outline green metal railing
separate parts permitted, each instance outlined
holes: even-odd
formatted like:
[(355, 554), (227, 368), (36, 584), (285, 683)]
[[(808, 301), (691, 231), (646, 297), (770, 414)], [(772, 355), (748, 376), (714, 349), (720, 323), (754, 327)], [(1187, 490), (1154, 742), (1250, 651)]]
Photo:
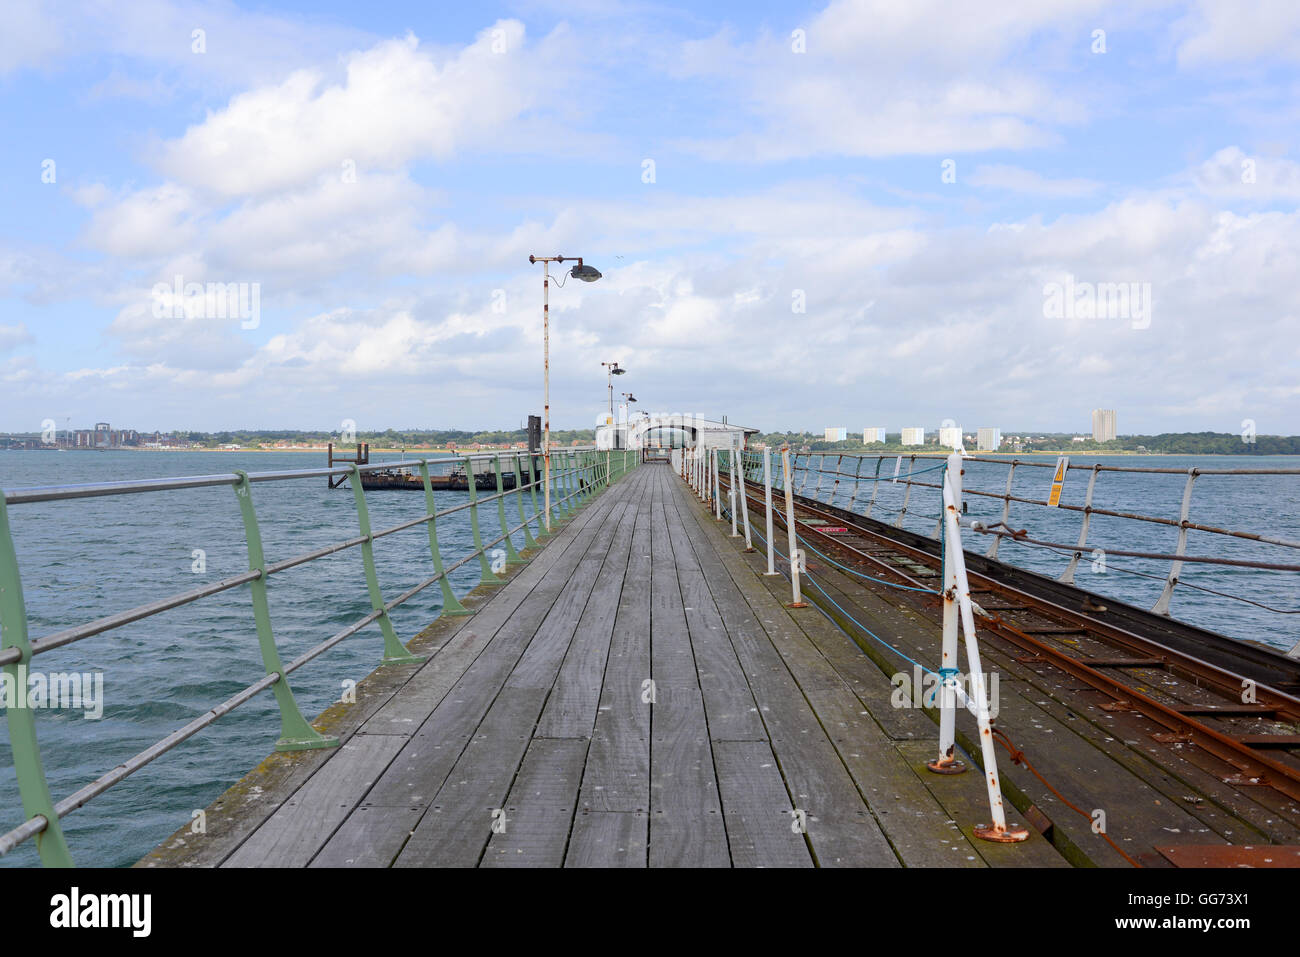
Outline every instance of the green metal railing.
[[(268, 688), (275, 696), (281, 725), (276, 751), (336, 747), (339, 739), (321, 736), (302, 714), (290, 688), (288, 675), (370, 624), (377, 623), (384, 641), (380, 666), (424, 661), (402, 645), (388, 613), (436, 582), (442, 588), (442, 616), (472, 615), (454, 594), (449, 574), (478, 559), (482, 585), (503, 584), (488, 559), (489, 550), (502, 544), (507, 564), (526, 562), (511, 537), (517, 535), (525, 552), (547, 537), (545, 517), (538, 510), (537, 487), (543, 484), (539, 455), (524, 451), (278, 472), (243, 472), (175, 478), (16, 489), (0, 493), (0, 663), (15, 688), (35, 656), (246, 584), (250, 586), (253, 615), (265, 676), (57, 803), (50, 794), (36, 733), (35, 715), (23, 692), (6, 714), (15, 771), (25, 819), (22, 825), (0, 836), (0, 856), (33, 838), (44, 866), (73, 865), (60, 821), (67, 815)], [(216, 486), (232, 486), (240, 509), (248, 555), (248, 571), (202, 587), (175, 594), (30, 641), (18, 559), (7, 509), (22, 504)], [(371, 612), (284, 665), (277, 649), (269, 610), (268, 587), (272, 575), (320, 558), (360, 545)], [(266, 562), (251, 488), (258, 483), (323, 477), (350, 477), (360, 535), (276, 563)], [(601, 451), (586, 447), (552, 449), (552, 529), (641, 462), (639, 452)], [(433, 574), (389, 602), (383, 598), (374, 551), (375, 540), (424, 524), (427, 528)], [(373, 531), (361, 479), (363, 472), (396, 468), (418, 469), (424, 492), (424, 514), (379, 531)], [(446, 509), (436, 509), (429, 464), (464, 464), (469, 501)], [(474, 549), (446, 564), (436, 535), (438, 519), (468, 510)], [(481, 509), (494, 502), (500, 534), (484, 542)], [(479, 497), (476, 463), (485, 464), (495, 476), (496, 493)], [(520, 521), (511, 526), (507, 517), (506, 498), (514, 496)], [(505, 490), (504, 470), (507, 460), (515, 480), (513, 489)]]

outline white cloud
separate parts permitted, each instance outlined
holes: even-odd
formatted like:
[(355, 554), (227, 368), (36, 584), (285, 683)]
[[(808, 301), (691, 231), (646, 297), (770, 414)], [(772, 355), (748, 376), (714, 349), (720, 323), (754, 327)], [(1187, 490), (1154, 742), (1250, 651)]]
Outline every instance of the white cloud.
[[(57, 5), (36, 0), (6, 0), (4, 30), (0, 32), (0, 74), (35, 68), (51, 74), (73, 63), (95, 63), (100, 56), (115, 64), (92, 89), (90, 98), (129, 97), (150, 100), (166, 99), (174, 87), (242, 86), (267, 82), (292, 68), (330, 58), (337, 49), (359, 48), (374, 42), (364, 31), (335, 26), (331, 22), (242, 10), (227, 0), (133, 0), (129, 3), (105, 3), (100, 0), (61, 0)], [(195, 53), (194, 30), (203, 30), (204, 51)]]
[(1089, 195), (1103, 187), (1101, 183), (1083, 178), (1051, 179), (1033, 170), (1007, 165), (980, 165), (966, 179), (966, 183), (979, 187), (1049, 197), (1077, 197)]
[(1277, 200), (1300, 200), (1300, 164), (1280, 157), (1248, 155), (1237, 146), (1230, 146), (1218, 151), (1210, 158), (1191, 171), (1191, 177), (1197, 189), (1209, 196), (1221, 199), (1236, 199), (1251, 202), (1269, 202)]
[(562, 59), (566, 44), (559, 32), (531, 47), (525, 44), (523, 24), (509, 19), (481, 31), (474, 42), (446, 57), (422, 48), (414, 36), (388, 41), (345, 58), (343, 81), (329, 84), (324, 72), (315, 68), (298, 70), (281, 82), (237, 95), (227, 105), (164, 146), (157, 165), (173, 180), (232, 198), (301, 186), (325, 172), (341, 175), (348, 161), (360, 170), (394, 170), (417, 158), (446, 159), (468, 148), (489, 146), (496, 150), (524, 144), (520, 130), (514, 128), (528, 111), (560, 91), (569, 73)]
[(1038, 147), (1055, 143), (1057, 125), (1082, 123), (1089, 111), (1083, 102), (1066, 94), (1063, 83), (1046, 82), (1016, 65), (1016, 56), (1034, 39), (1047, 35), (1060, 44), (1081, 43), (1089, 17), (1109, 4), (1104, 0), (1066, 0), (1028, 5), (955, 5), (937, 0), (900, 4), (879, 0), (836, 0), (806, 24), (806, 53), (794, 52), (790, 36), (765, 35), (748, 44), (732, 44), (729, 31), (684, 44), (675, 72), (680, 77), (712, 77), (736, 87), (736, 94), (760, 125), (756, 130), (749, 123), (732, 135), (686, 142), (705, 156), (717, 159), (771, 160), (819, 155), (884, 156)]
[(1196, 0), (1185, 17), (1174, 25), (1174, 31), (1182, 38), (1177, 50), (1179, 63), (1186, 66), (1200, 66), (1231, 62), (1249, 62), (1269, 58), (1300, 60), (1300, 6), (1292, 0), (1254, 0), (1246, 6), (1236, 0)]
[[(1152, 195), (1110, 182), (1054, 177), (1046, 160), (961, 159), (961, 182), (985, 191), (964, 205), (944, 194), (937, 159), (924, 159), (934, 185), (902, 190), (896, 164), (832, 163), (731, 171), (662, 157), (658, 185), (637, 183), (639, 158), (678, 129), (679, 99), (665, 98), (666, 125), (615, 112), (640, 75), (620, 72), (572, 105), (585, 71), (636, 51), (627, 34), (596, 42), (610, 20), (529, 39), (517, 21), (500, 21), (460, 48), (431, 47), (412, 38), (332, 44), (323, 56), (270, 50), (288, 20), (257, 34), (234, 8), (144, 3), (163, 17), (147, 42), (133, 11), (130, 43), (110, 23), (93, 49), (128, 51), (98, 93), (166, 97), (180, 73), (234, 82), (238, 40), (249, 40), (247, 81), (207, 97), (216, 107), (148, 155), (162, 181), (137, 188), (85, 183), (65, 188), (85, 219), (79, 242), (102, 256), (87, 262), (26, 246), (19, 255), (0, 248), (0, 289), (23, 305), (84, 294), (114, 314), (101, 364), (93, 334), (78, 337), (63, 375), (42, 367), (61, 327), (22, 316), (40, 341), (0, 362), (6, 407), (28, 395), (113, 407), (143, 425), (285, 425), (330, 425), (347, 416), (375, 424), (486, 425), (536, 411), (541, 373), (540, 267), (525, 268), (529, 252), (583, 253), (606, 274), (602, 283), (551, 288), (552, 386), (558, 424), (587, 425), (603, 394), (599, 362), (617, 357), (633, 374), (627, 385), (652, 407), (701, 407), (771, 428), (867, 420), (933, 423), (947, 415), (1023, 428), (1069, 428), (1105, 395), (1135, 428), (1142, 417), (1186, 417), (1189, 428), (1300, 420), (1300, 295), (1294, 282), (1300, 257), (1300, 166), (1229, 147), (1173, 178), (1174, 187)], [(806, 22), (808, 53), (792, 54), (784, 31), (738, 42), (733, 30), (681, 45), (673, 74), (692, 95), (693, 147), (708, 156), (755, 161), (1020, 149), (1065, 139), (1103, 98), (1070, 64), (1043, 63), (1085, 46), (1094, 25), (1111, 30), (1113, 53), (1133, 49), (1120, 5), (1084, 0), (1018, 5), (895, 4), (835, 2)], [(149, 286), (177, 275), (194, 282), (260, 282), (263, 321), (255, 331), (229, 321), (154, 316)], [(1149, 330), (1121, 321), (1044, 318), (1043, 284), (1063, 280), (1151, 283), (1156, 305)], [(477, 171), (475, 161), (551, 151), (581, 151), (596, 139), (582, 123), (624, 136), (627, 188), (536, 175), (529, 161)], [(50, 37), (65, 57), (91, 42), (59, 21), (31, 27), (34, 48)], [(1008, 218), (998, 192), (1041, 198), (1044, 214)], [(1059, 216), (1052, 199), (1124, 196), (1090, 212)], [(209, 61), (189, 60), (189, 22), (208, 23)], [(33, 341), (25, 326), (0, 326), (0, 351)], [(1211, 25), (1234, 50), (1256, 49), (1229, 29)], [(657, 33), (645, 57), (660, 65), (665, 36)], [(1192, 19), (1182, 49), (1199, 65)], [(1255, 184), (1240, 182), (1244, 160), (1257, 159)], [(890, 192), (904, 205), (884, 206), (865, 198)], [(493, 311), (494, 289), (504, 290), (505, 312)], [(356, 182), (343, 178), (344, 161), (356, 163)], [(456, 192), (439, 188), (444, 165)]]
[(58, 19), (41, 0), (9, 0), (4, 9), (4, 29), (0, 31), (0, 76), (19, 69), (47, 66), (51, 57), (64, 45), (63, 31)]
[[(1015, 427), (1068, 427), (1104, 394), (1134, 417), (1193, 414), (1209, 381), (1241, 379), (1240, 397), (1214, 414), (1276, 421), (1300, 417), (1300, 398), (1276, 394), (1279, 363), (1300, 363), (1299, 213), (1234, 214), (1177, 194), (1130, 197), (1089, 213), (970, 227), (937, 228), (909, 209), (879, 209), (825, 183), (701, 200), (662, 192), (649, 201), (568, 204), (543, 223), (463, 234), (448, 224), (456, 248), (507, 250), (505, 278), (472, 276), (450, 288), (438, 281), (408, 282), (409, 295), (367, 307), (350, 282), (335, 287), (351, 305), (296, 320), (268, 291), (263, 328), (254, 339), (231, 323), (157, 320), (143, 292), (128, 300), (110, 331), (133, 365), (112, 377), (117, 387), (241, 398), (252, 391), (288, 425), (313, 421), (343, 377), (376, 419), (402, 407), (415, 421), (446, 422), (445, 394), (473, 402), (491, 422), (532, 407), (540, 363), (540, 276), (522, 267), (530, 243), (587, 253), (606, 274), (601, 283), (552, 289), (552, 379), (558, 424), (583, 425), (599, 394), (599, 362), (616, 357), (636, 375), (634, 392), (653, 405), (697, 405), (772, 426), (805, 426), (799, 411), (926, 421), (957, 413)], [(380, 232), (385, 217), (422, 193), (399, 174), (375, 182), (376, 217), (360, 221), (358, 238), (333, 231), (358, 208), (332, 181), (286, 197), (251, 203), (211, 230), (200, 261), (252, 266), (260, 255), (293, 297), (358, 256), (366, 269), (410, 269), (400, 244), (423, 233), (411, 221)], [(1045, 319), (1043, 285), (1069, 276), (1082, 283), (1150, 282), (1155, 303), (1150, 329), (1136, 329), (1127, 320)], [(504, 315), (491, 310), (495, 287), (506, 292)], [(805, 292), (806, 313), (790, 308), (795, 289)], [(249, 236), (248, 260), (235, 258), (240, 236)], [(1152, 401), (1153, 371), (1159, 369), (1159, 408)], [(979, 391), (961, 386), (982, 369)], [(634, 255), (621, 262), (609, 254), (621, 247)], [(1004, 421), (1017, 408), (1031, 420)], [(437, 381), (437, 393), (411, 387)], [(315, 231), (323, 249), (309, 248)]]
[(33, 340), (25, 324), (19, 323), (15, 325), (0, 325), (0, 354), (8, 352)]
[[(194, 220), (198, 211), (193, 195), (186, 189), (171, 183), (130, 193), (113, 205), (100, 205), (87, 226), (83, 239), (91, 245), (110, 255), (127, 258), (149, 258), (159, 256), (192, 243), (198, 236)], [(91, 199), (97, 198), (93, 190), (87, 196)]]

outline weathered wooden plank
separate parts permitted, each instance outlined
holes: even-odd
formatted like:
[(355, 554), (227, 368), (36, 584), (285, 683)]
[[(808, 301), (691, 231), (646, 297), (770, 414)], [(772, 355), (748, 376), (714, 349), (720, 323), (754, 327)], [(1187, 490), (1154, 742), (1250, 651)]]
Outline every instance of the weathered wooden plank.
[(611, 532), (599, 519), (618, 503), (611, 501), (602, 509), (598, 501), (587, 514), (593, 519), (578, 532), (578, 548), (567, 550), (565, 556), (551, 568), (523, 602), (493, 636), (489, 644), (470, 665), (367, 797), (369, 805), (387, 804), (397, 807), (431, 802), (489, 708), (540, 629), (556, 600), (565, 590), (584, 556), (593, 548), (600, 550), (602, 531)]
[(233, 867), (304, 867), (363, 797), (368, 789), (406, 742), (401, 736), (357, 734), (340, 746), (335, 754), (222, 865)]
[(506, 796), (528, 743), (528, 737), (518, 731), (520, 723), (535, 721), (545, 694), (534, 689), (521, 689), (499, 697), (433, 799), (429, 811), (421, 820), (395, 860), (395, 866), (406, 867), (476, 866), (492, 834), (492, 828), (503, 811)]
[(493, 832), (482, 862), (484, 867), (558, 867), (563, 864), (588, 744), (587, 739), (558, 739), (534, 738), (529, 746), (522, 765), (504, 806), (505, 814), (499, 830)]
[(638, 510), (635, 503), (629, 503), (622, 514), (609, 551), (596, 574), (594, 583), (535, 733), (536, 737), (590, 737), (594, 726), (603, 677), (628, 566), (634, 526)]
[(705, 706), (710, 739), (766, 741), (767, 737), (754, 698), (723, 623), (723, 617), (712, 591), (732, 586), (730, 580), (708, 583), (678, 511), (678, 500), (676, 496), (665, 512), (669, 529), (669, 541), (673, 542), (675, 563), (700, 687)]
[(807, 694), (809, 701), (894, 850), (906, 867), (950, 866), (985, 866), (969, 842), (940, 803), (917, 779), (910, 766), (853, 695), (846, 691), (818, 691)]
[(652, 661), (654, 700), (651, 729), (651, 804), (649, 866), (727, 866), (729, 857), (702, 696), (700, 691), (665, 512), (664, 499), (674, 493), (661, 474), (652, 498), (651, 620), (653, 624)]
[(507, 623), (550, 569), (563, 560), (571, 548), (580, 548), (586, 539), (578, 533), (603, 518), (603, 510), (584, 512), (543, 548), (533, 553), (533, 557), (503, 586), (497, 588), (491, 601), (482, 607), (472, 619), (465, 620), (458, 640), (414, 675), (400, 696), (395, 696), (366, 722), (365, 731), (376, 733), (413, 733), (429, 715), (468, 666), (501, 627)]
[(590, 867), (604, 868), (609, 867), (643, 868), (647, 866), (648, 814), (641, 812), (582, 811), (575, 818), (564, 866), (573, 868)]
[(895, 746), (908, 761), (915, 775), (940, 802), (959, 826), (977, 855), (991, 867), (1066, 867), (1071, 866), (1041, 834), (1029, 827), (1029, 840), (1018, 844), (1002, 844), (979, 840), (971, 834), (975, 826), (989, 823), (987, 793), (981, 774), (969, 772), (957, 775), (944, 775), (931, 773), (923, 765), (933, 757), (932, 749), (926, 742), (897, 742)]
[(492, 833), (491, 826), (499, 815), (564, 657), (626, 508), (620, 502), (605, 520), (575, 573), (568, 579), (513, 665), (507, 665), (508, 675), (476, 731), (435, 796), (430, 813), (423, 818), (396, 861), (397, 866), (470, 866), (477, 864)]
[(422, 806), (395, 807), (362, 805), (353, 810), (311, 862), (310, 867), (390, 867), (405, 842), (427, 809)]
[(804, 822), (797, 816), (771, 749), (766, 741), (714, 741), (713, 746), (732, 863), (738, 867), (811, 867), (813, 862), (809, 847), (803, 836)]
[[(779, 651), (774, 637), (740, 631), (731, 635), (759, 706), (796, 809), (806, 813), (809, 840), (818, 863), (823, 866), (897, 866), (899, 862), (808, 703), (788, 663), (795, 656), (811, 663), (817, 655), (797, 629), (777, 629), (785, 639)], [(727, 548), (726, 540), (711, 528), (702, 508), (687, 500), (689, 507), (682, 510), (696, 521), (692, 535), (711, 534)], [(746, 592), (759, 598), (757, 583), (750, 582)], [(794, 614), (818, 614), (814, 609), (801, 609)]]
[(645, 496), (638, 507), (626, 575), (626, 584), (621, 594), (581, 790), (581, 803), (584, 810), (649, 812), (650, 724), (651, 704), (644, 699), (651, 676), (650, 646), (651, 638), (650, 594), (651, 548), (649, 496)]
[[(887, 676), (849, 639), (822, 615), (788, 614), (780, 605), (778, 596), (769, 590), (767, 595), (753, 591), (750, 616), (740, 606), (727, 618), (733, 628), (757, 627), (752, 614), (762, 614), (773, 630), (784, 624), (791, 650), (785, 659), (819, 721), (897, 855), (907, 866), (937, 866), (966, 863), (973, 851), (937, 800), (917, 781), (905, 759), (889, 746), (888, 726), (894, 734), (905, 722), (893, 718), (893, 711), (909, 712), (908, 729), (921, 725), (931, 737), (937, 735), (936, 725), (916, 709), (895, 709)], [(712, 555), (700, 553), (712, 583), (730, 574), (746, 584), (754, 572), (737, 551), (718, 546)], [(806, 652), (795, 654), (800, 630), (822, 659)], [(977, 856), (972, 863), (978, 867), (983, 863)], [(778, 587), (789, 588), (783, 578)]]

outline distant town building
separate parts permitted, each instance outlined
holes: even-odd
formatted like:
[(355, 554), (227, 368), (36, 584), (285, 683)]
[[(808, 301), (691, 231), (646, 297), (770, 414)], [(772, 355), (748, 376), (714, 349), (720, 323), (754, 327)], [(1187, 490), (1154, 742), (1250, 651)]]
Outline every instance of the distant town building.
[(999, 449), (1002, 443), (1002, 438), (1000, 429), (991, 427), (983, 427), (978, 429), (977, 440), (977, 449), (980, 451), (995, 451)]
[(1103, 442), (1117, 439), (1116, 411), (1112, 409), (1093, 409), (1092, 414), (1092, 429), (1094, 441)]
[(960, 427), (940, 427), (938, 443), (941, 447), (956, 449), (962, 447), (963, 443), (962, 438), (962, 431)]
[(869, 427), (863, 430), (863, 444), (869, 444), (878, 442), (883, 444), (886, 440), (886, 431), (885, 427)]
[(141, 445), (141, 435), (135, 430), (112, 430), (110, 423), (97, 423), (93, 430), (74, 430), (69, 433), (67, 440), (70, 447), (77, 448), (97, 448), (102, 449)]
[(825, 430), (825, 441), (832, 442), (845, 441), (847, 438), (847, 427), (827, 427)]
[(925, 432), (924, 428), (903, 428), (901, 434), (901, 444), (905, 446), (919, 446), (924, 444), (925, 440)]

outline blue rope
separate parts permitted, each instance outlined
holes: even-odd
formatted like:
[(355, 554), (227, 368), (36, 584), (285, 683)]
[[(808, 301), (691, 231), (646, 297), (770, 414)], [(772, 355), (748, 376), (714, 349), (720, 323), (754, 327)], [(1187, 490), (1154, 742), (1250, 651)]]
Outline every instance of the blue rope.
[[(899, 475), (899, 479), (908, 478), (915, 475), (923, 474), (927, 472), (947, 468), (947, 463), (946, 461), (939, 465), (928, 467), (923, 469), (910, 471), (904, 475)], [(892, 478), (885, 480), (891, 482), (895, 480)]]
[[(922, 588), (901, 585), (868, 575), (844, 565), (834, 560), (811, 544), (796, 532), (796, 538), (819, 556), (837, 567), (861, 578), (895, 589), (909, 591), (918, 592), (927, 594), (942, 595), (942, 591), (933, 589)], [(729, 519), (731, 514), (729, 508), (724, 507), (723, 511)], [(934, 468), (947, 468), (946, 460), (943, 464)], [(921, 471), (931, 471), (933, 468)], [(941, 577), (941, 581), (947, 580)], [(761, 534), (758, 538), (762, 539)], [(853, 512), (852, 514), (861, 514)], [(946, 548), (944, 552), (946, 555)]]
[[(851, 615), (837, 602), (809, 575), (805, 572), (802, 577), (811, 584), (855, 626), (868, 636), (906, 661), (921, 669), (924, 673), (937, 675), (938, 673), (920, 663), (877, 635)], [(752, 533), (757, 536), (764, 545), (768, 544), (767, 540), (757, 531)], [(774, 553), (788, 561), (788, 557), (773, 547)], [(838, 623), (832, 617), (831, 622), (840, 628)], [(782, 572), (783, 577), (790, 578)]]
[[(951, 668), (930, 669), (871, 631), (828, 594), (822, 586), (805, 571), (802, 576), (849, 621), (863, 633), (907, 662), (918, 668), (927, 675), (935, 675), (939, 680), (928, 703), (934, 707), (938, 692), (950, 677), (954, 678), (960, 675), (959, 669)], [(890, 587), (906, 590), (942, 594), (931, 590), (902, 586), (867, 576), (841, 565), (815, 548), (809, 545), (818, 555), (837, 566), (869, 580), (877, 581)], [(941, 572), (944, 576), (941, 580), (946, 581), (946, 521), (941, 526)], [(761, 533), (751, 529), (751, 533), (765, 545), (771, 547), (777, 555), (788, 561), (789, 557), (771, 545)], [(845, 631), (833, 617), (825, 615), (840, 631)], [(732, 513), (728, 507), (722, 510), (729, 519)], [(934, 468), (947, 468), (947, 461)], [(807, 542), (796, 532), (796, 540)], [(783, 577), (790, 578), (782, 572)]]
[(941, 668), (937, 671), (940, 679), (933, 692), (927, 704), (932, 707), (936, 705), (937, 701), (938, 693), (947, 682), (949, 678), (955, 679), (961, 675), (960, 669), (952, 668)]

